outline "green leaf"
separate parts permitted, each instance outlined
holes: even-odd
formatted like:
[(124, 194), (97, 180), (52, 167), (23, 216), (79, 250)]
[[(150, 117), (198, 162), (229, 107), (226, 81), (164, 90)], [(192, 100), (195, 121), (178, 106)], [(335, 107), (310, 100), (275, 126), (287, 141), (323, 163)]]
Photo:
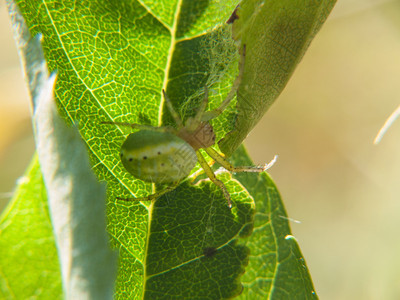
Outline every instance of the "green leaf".
[(36, 156), (25, 175), (20, 178), (16, 194), (2, 215), (0, 221), (0, 299), (27, 299), (35, 296), (41, 299), (62, 299), (61, 276), (54, 237), (48, 209), (46, 191)]
[(281, 93), (317, 32), (325, 21), (337, 0), (321, 0), (315, 1), (293, 0), (243, 0), (235, 13), (236, 18), (233, 23), (233, 36), (242, 45), (246, 45), (246, 64), (242, 82), (238, 91), (238, 115), (233, 130), (226, 135), (219, 143), (220, 149), (229, 156), (242, 142)]
[[(125, 171), (119, 158), (119, 148), (130, 130), (122, 127), (101, 124), (102, 120), (148, 124), (155, 126), (174, 124), (165, 107), (161, 92), (165, 88), (174, 106), (185, 120), (194, 114), (204, 95), (204, 86), (210, 90), (209, 109), (217, 107), (227, 94), (237, 73), (237, 49), (230, 37), (230, 26), (224, 25), (238, 1), (151, 1), (78, 1), (18, 0), (18, 4), (33, 36), (42, 33), (44, 50), (50, 71), (57, 71), (58, 77), (55, 91), (60, 113), (70, 124), (79, 121), (81, 134), (87, 146), (97, 177), (108, 182), (108, 228), (114, 247), (119, 249), (120, 259), (116, 293), (116, 298), (127, 299), (188, 298), (231, 298), (239, 294), (246, 265), (250, 263), (245, 286), (246, 294), (276, 294), (280, 291), (309, 295), (312, 285), (307, 272), (302, 273), (298, 271), (301, 256), (297, 247), (290, 239), (282, 241), (281, 237), (290, 234), (286, 220), (276, 216), (271, 209), (277, 208), (286, 215), (275, 190), (265, 176), (256, 190), (226, 173), (217, 174), (229, 190), (234, 204), (232, 210), (228, 208), (221, 191), (207, 180), (189, 178), (176, 189), (152, 203), (118, 200), (117, 197), (136, 197), (147, 196), (157, 188), (134, 177)], [(274, 189), (276, 194), (267, 197), (270, 204), (262, 214), (270, 215), (270, 224), (263, 233), (264, 238), (256, 234), (254, 238), (249, 237), (252, 230), (255, 207), (253, 197), (257, 199), (257, 205), (264, 209), (263, 198), (258, 195)], [(234, 101), (212, 124), (219, 140), (235, 125), (236, 111)], [(260, 270), (260, 276), (272, 278), (270, 284), (251, 284), (261, 260), (248, 255), (258, 248), (263, 249), (262, 257), (276, 257), (275, 268)], [(271, 231), (279, 238), (265, 244), (274, 248), (272, 254), (259, 245), (261, 239), (272, 239)], [(292, 279), (286, 274), (297, 271)]]
[[(296, 241), (289, 228), (287, 215), (278, 191), (272, 179), (265, 173), (258, 175), (246, 173), (242, 173), (234, 175), (246, 188), (255, 200), (257, 210), (255, 216), (253, 233), (242, 242), (252, 251), (249, 258), (249, 264), (244, 275), (241, 279), (244, 289), (240, 299), (317, 299), (313, 284), (303, 257)], [(232, 156), (232, 160), (239, 165), (252, 165), (251, 160), (242, 145)]]

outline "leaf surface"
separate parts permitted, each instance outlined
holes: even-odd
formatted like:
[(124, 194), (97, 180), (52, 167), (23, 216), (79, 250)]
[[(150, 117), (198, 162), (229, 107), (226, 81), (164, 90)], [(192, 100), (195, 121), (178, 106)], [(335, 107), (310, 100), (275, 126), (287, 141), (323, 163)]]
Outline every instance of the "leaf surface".
[(54, 237), (48, 209), (46, 191), (36, 156), (25, 175), (20, 178), (16, 194), (0, 218), (0, 299), (28, 299), (34, 295), (41, 299), (62, 299), (61, 276)]
[[(292, 235), (288, 222), (287, 214), (277, 188), (269, 175), (265, 173), (258, 175), (246, 173), (234, 175), (246, 188), (250, 194), (255, 198), (256, 212), (254, 219), (254, 229), (252, 234), (246, 238), (243, 244), (251, 250), (249, 261), (246, 272), (241, 279), (244, 289), (239, 299), (318, 299), (307, 267), (296, 240)], [(231, 157), (237, 165), (248, 165), (253, 163), (242, 145)]]

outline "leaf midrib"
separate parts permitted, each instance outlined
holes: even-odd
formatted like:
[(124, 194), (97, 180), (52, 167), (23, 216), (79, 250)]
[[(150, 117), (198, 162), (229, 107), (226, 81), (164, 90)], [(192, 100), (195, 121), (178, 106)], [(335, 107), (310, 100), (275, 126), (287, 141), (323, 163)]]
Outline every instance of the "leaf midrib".
[[(165, 68), (165, 70), (162, 89), (166, 91), (166, 90), (168, 83), (169, 70), (170, 70), (173, 54), (175, 49), (176, 41), (176, 35), (178, 24), (179, 17), (181, 10), (182, 0), (178, 0), (173, 20), (173, 24), (172, 28), (166, 28), (170, 31), (171, 37), (170, 47), (168, 52), (167, 61)], [(160, 92), (160, 103), (158, 121), (158, 126), (162, 126), (162, 117), (163, 113), (162, 109), (164, 104), (164, 99)]]
[[(179, 17), (181, 10), (182, 0), (178, 0), (173, 20), (173, 24), (172, 28), (167, 27), (170, 33), (171, 37), (170, 45), (168, 53), (163, 82), (163, 90), (166, 90), (168, 82), (169, 71), (171, 66), (171, 63), (176, 43), (176, 34), (178, 23)], [(148, 214), (148, 220), (147, 233), (145, 247), (143, 271), (142, 297), (140, 298), (144, 299), (146, 288), (146, 283), (148, 282), (147, 267), (146, 269), (149, 246), (148, 248), (151, 229), (151, 224), (152, 214), (154, 207), (154, 201), (152, 201), (149, 207)], [(163, 97), (160, 92), (160, 102), (158, 120), (158, 126), (161, 126), (162, 122), (162, 117), (163, 113), (162, 109), (164, 105), (164, 101)], [(152, 184), (152, 190), (155, 191), (155, 184)]]

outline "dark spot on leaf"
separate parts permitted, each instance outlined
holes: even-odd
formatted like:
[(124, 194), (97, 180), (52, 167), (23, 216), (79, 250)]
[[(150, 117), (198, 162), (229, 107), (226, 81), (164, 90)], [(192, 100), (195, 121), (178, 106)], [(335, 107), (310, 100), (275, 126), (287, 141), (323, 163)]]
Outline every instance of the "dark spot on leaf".
[(161, 152), (156, 153), (159, 155), (161, 155)]
[(129, 159), (130, 162), (134, 160), (133, 159), (132, 157), (130, 158)]
[(143, 156), (143, 159), (146, 160), (147, 158), (147, 156)]
[(207, 247), (203, 249), (203, 253), (205, 257), (211, 257), (215, 255), (217, 251), (217, 248), (213, 247)]

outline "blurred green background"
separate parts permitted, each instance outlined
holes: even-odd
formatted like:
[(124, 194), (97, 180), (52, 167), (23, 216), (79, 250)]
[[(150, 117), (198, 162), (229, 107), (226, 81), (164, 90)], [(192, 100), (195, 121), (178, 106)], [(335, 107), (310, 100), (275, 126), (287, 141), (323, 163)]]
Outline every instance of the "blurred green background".
[[(398, 232), (400, 225), (400, 120), (396, 121), (383, 138), (379, 145), (373, 145), (374, 137), (387, 118), (400, 103), (400, 1), (376, 0), (339, 0), (332, 14), (312, 44), (282, 95), (245, 141), (253, 160), (257, 163), (267, 162), (277, 153), (279, 158), (276, 164), (270, 171), (282, 195), (290, 217), (301, 222), (291, 222), (293, 233), (298, 240), (309, 267), (317, 291), (321, 299), (400, 299), (400, 236)], [(30, 115), (30, 106), (11, 31), (10, 22), (3, 1), (0, 6), (0, 211), (4, 208), (12, 193), (16, 182), (23, 173), (34, 152)]]

